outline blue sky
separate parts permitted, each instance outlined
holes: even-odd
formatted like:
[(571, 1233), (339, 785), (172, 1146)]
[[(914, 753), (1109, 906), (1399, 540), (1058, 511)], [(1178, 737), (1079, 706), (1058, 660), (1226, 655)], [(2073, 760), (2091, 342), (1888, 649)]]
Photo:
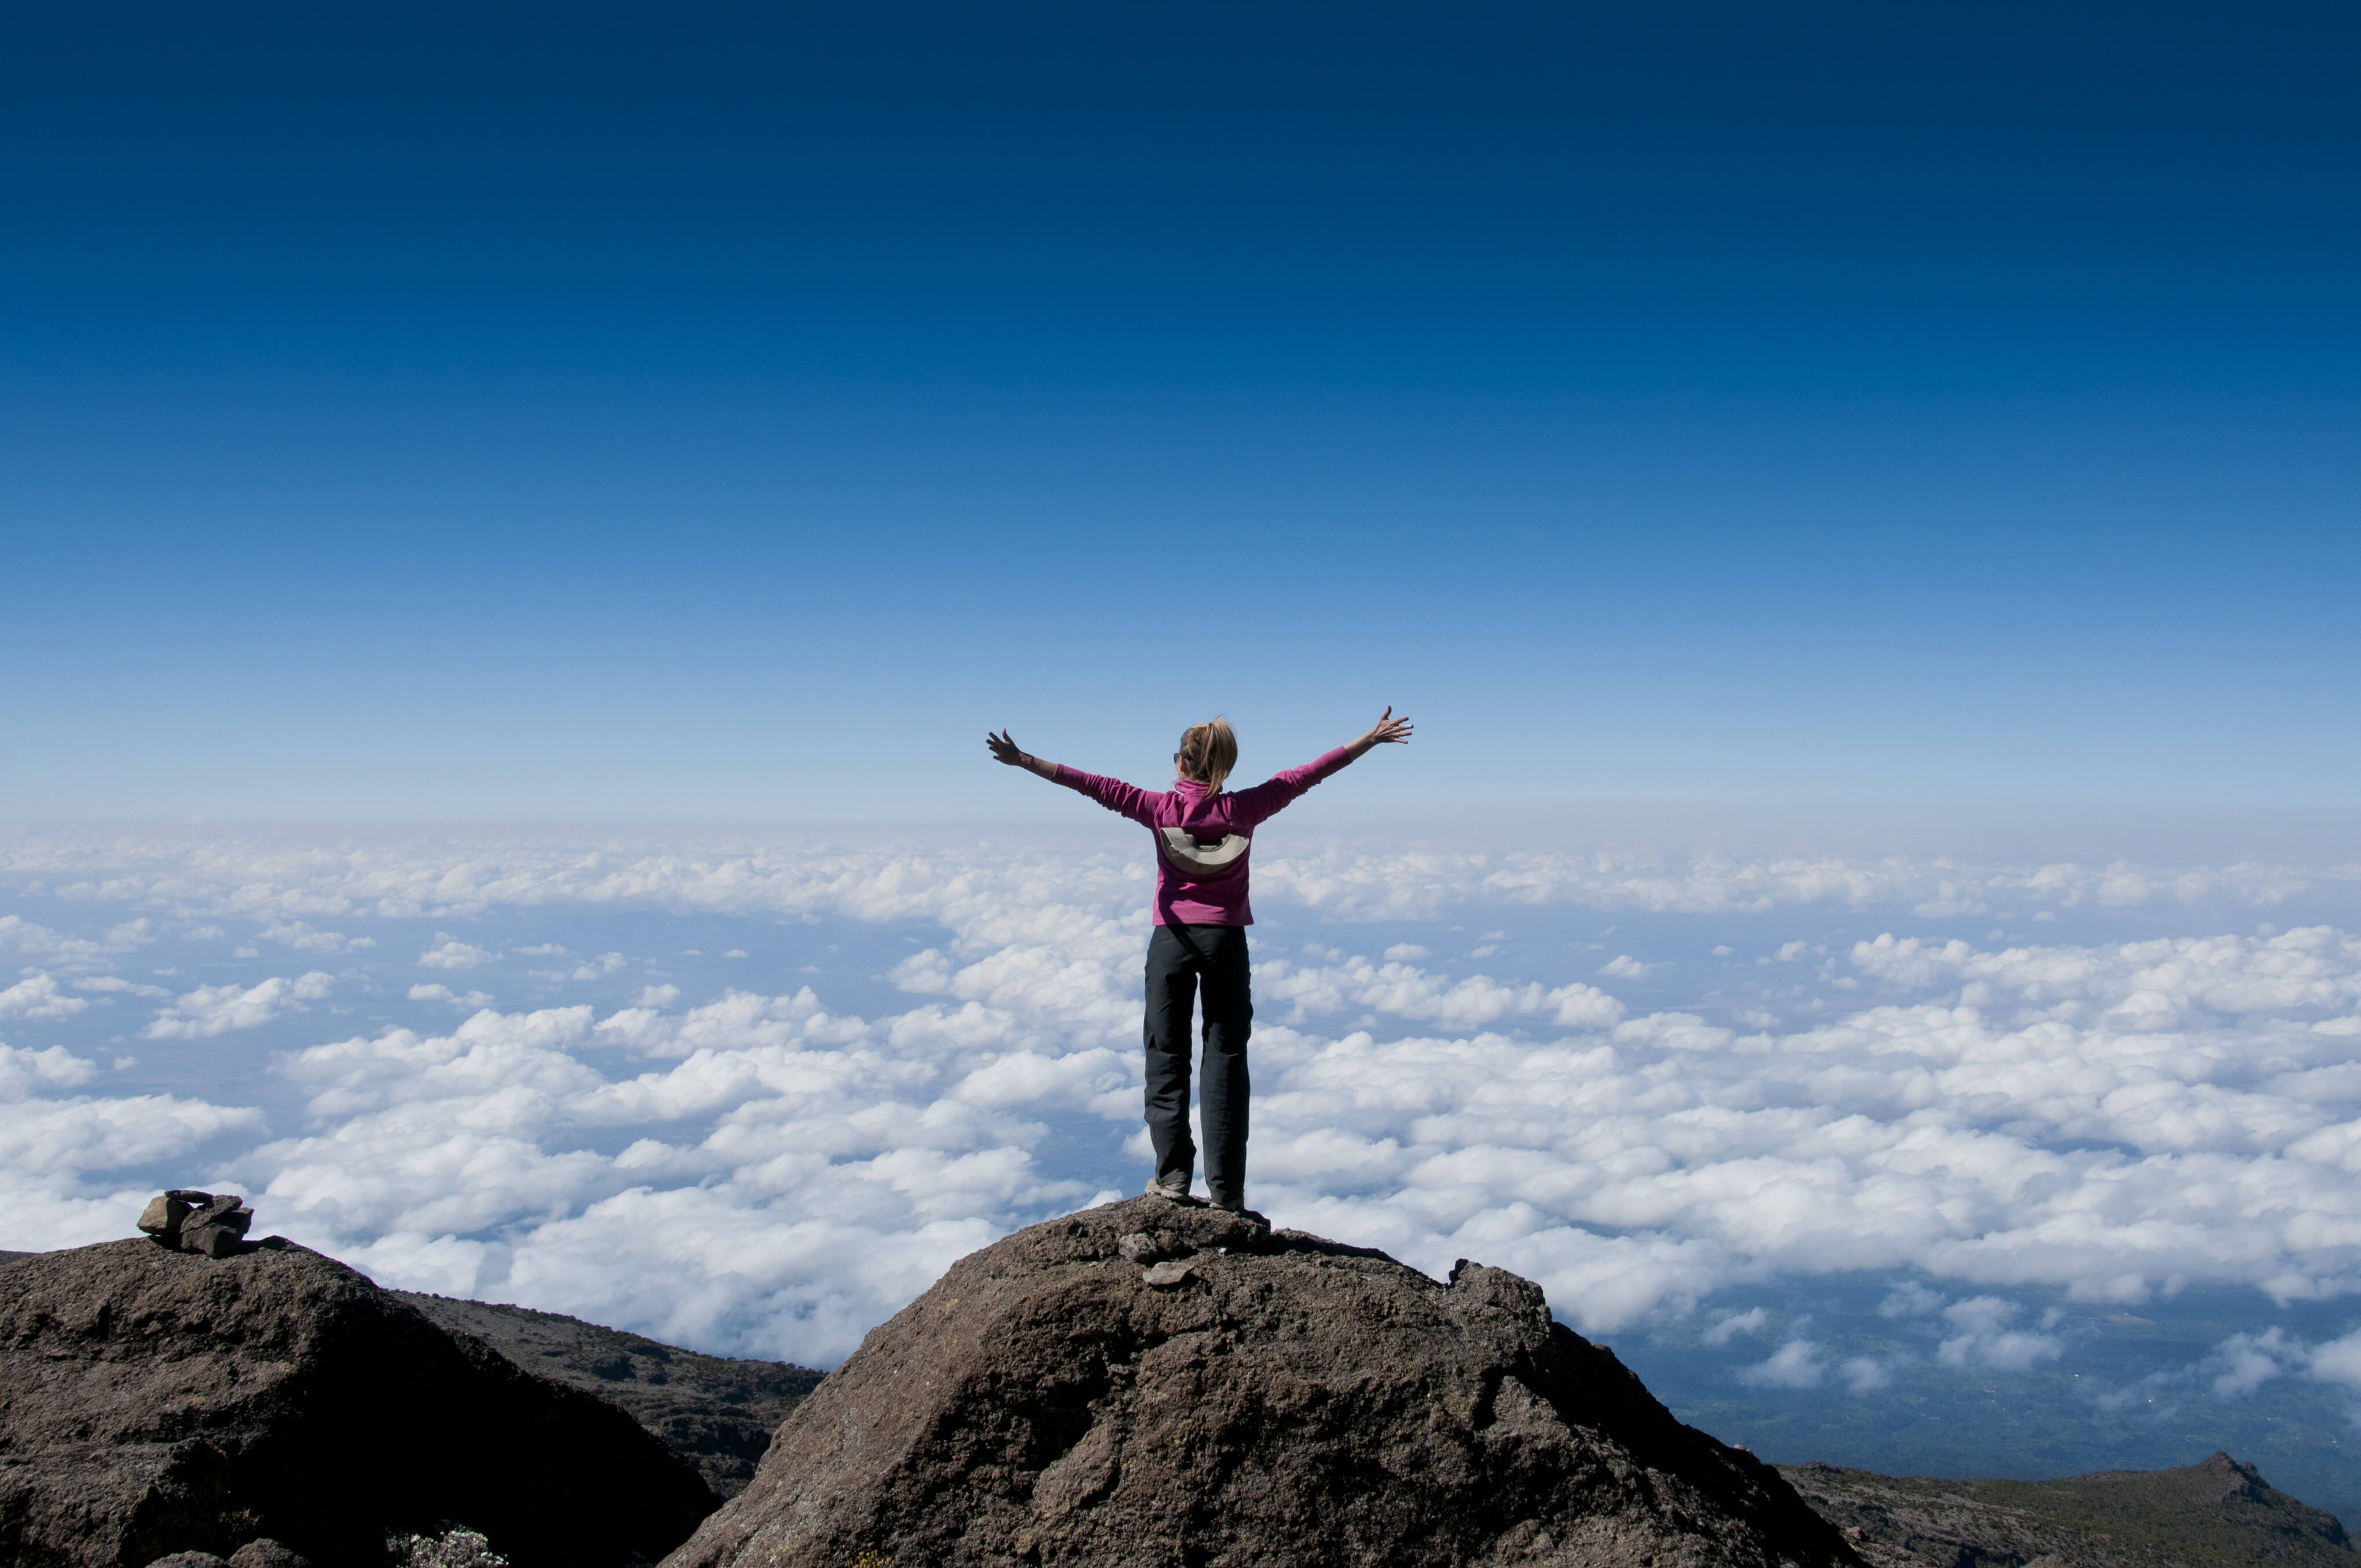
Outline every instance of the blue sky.
[(1250, 773), (1304, 760), (1395, 702), (1422, 718), (1422, 745), (1360, 786), (1373, 811), (1622, 800), (2351, 803), (2355, 733), (2361, 137), (2345, 103), (2361, 33), (2344, 7), (1290, 8), (508, 7), (124, 5), (14, 16), (0, 96), (0, 514), (12, 564), (0, 715), (14, 740), (0, 816), (901, 817), (1036, 810), (1019, 778), (977, 772), (983, 727), (1104, 771), (1156, 773), (1180, 723), (1219, 707), (1241, 723)]

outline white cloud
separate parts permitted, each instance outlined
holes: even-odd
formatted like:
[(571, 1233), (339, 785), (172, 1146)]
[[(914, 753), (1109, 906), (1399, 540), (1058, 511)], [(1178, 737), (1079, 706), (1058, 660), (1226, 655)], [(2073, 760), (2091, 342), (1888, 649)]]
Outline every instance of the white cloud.
[(1751, 1335), (1761, 1332), (1767, 1320), (1766, 1310), (1759, 1306), (1743, 1312), (1731, 1312), (1720, 1318), (1701, 1335), (1702, 1343), (1709, 1346), (1725, 1345), (1734, 1335), (1744, 1334)]
[(480, 991), (456, 992), (448, 986), (441, 983), (418, 983), (408, 987), (407, 996), (410, 1001), (439, 1001), (460, 1006), (478, 1009), (492, 1005), (495, 1000), (490, 994)]
[[(209, 833), (204, 840), (62, 829), (0, 844), (0, 881), (43, 883), (65, 899), (157, 903), (277, 920), (367, 912), (389, 918), (445, 917), (499, 907), (615, 905), (894, 919), (1010, 897), (1016, 902), (1146, 905), (1145, 864), (1137, 854), (1008, 850), (916, 833), (854, 845), (782, 832), (604, 839), (525, 834), (390, 837)], [(1380, 852), (1338, 841), (1298, 839), (1257, 857), (1257, 901), (1345, 918), (1422, 918), (1466, 905), (1504, 910), (1559, 904), (1593, 909), (1724, 915), (1803, 907), (1903, 909), (1946, 897), (2050, 913), (2091, 907), (2273, 907), (2294, 896), (2349, 895), (2361, 886), (2361, 865), (2162, 867), (1878, 856), (1736, 856), (1709, 846), (1686, 855), (1632, 849), (1538, 850), (1423, 847)]]
[(2309, 1359), (2309, 1368), (2315, 1376), (2361, 1393), (2361, 1329), (2340, 1338), (2320, 1345), (2312, 1351)]
[(888, 977), (900, 990), (923, 994), (948, 992), (951, 988), (953, 966), (939, 949), (929, 948), (905, 959), (894, 966)]
[(282, 921), (265, 926), (259, 934), (262, 939), (273, 941), (299, 950), (333, 954), (366, 950), (378, 946), (372, 938), (347, 938), (339, 932), (317, 930), (302, 921)]
[(1823, 1379), (1825, 1368), (1818, 1359), (1819, 1346), (1799, 1337), (1787, 1342), (1766, 1361), (1741, 1371), (1740, 1380), (1752, 1386), (1801, 1389), (1817, 1387)]
[(482, 947), (461, 941), (446, 933), (438, 931), (434, 935), (435, 946), (420, 954), (417, 961), (422, 967), (456, 970), (477, 967), (492, 960), (497, 955)]
[(61, 994), (54, 980), (45, 972), (38, 972), (0, 992), (0, 1018), (16, 1018), (32, 1022), (53, 1021), (70, 1017), (91, 1005), (86, 999)]
[(1929, 1315), (1941, 1308), (1945, 1299), (1942, 1295), (1915, 1281), (1907, 1281), (1893, 1290), (1880, 1304), (1878, 1312), (1890, 1319)]
[[(12, 1106), (8, 1116), (0, 1117), (0, 1171), (41, 1188), (57, 1178), (156, 1162), (187, 1155), (205, 1141), (231, 1133), (258, 1133), (264, 1124), (259, 1112), (248, 1108), (223, 1107), (167, 1095), (143, 1095), (120, 1098), (27, 1099)], [(128, 1212), (116, 1211), (103, 1235), (124, 1234), (137, 1212), (136, 1201)]]
[(246, 989), (234, 984), (202, 986), (178, 998), (142, 1031), (143, 1037), (192, 1039), (215, 1036), (230, 1031), (260, 1025), (288, 1012), (302, 1010), (302, 1003), (325, 999), (333, 987), (333, 977), (319, 970), (293, 978), (273, 977)]
[(96, 1075), (93, 1064), (55, 1046), (38, 1051), (0, 1045), (0, 1101), (19, 1102), (38, 1093), (80, 1086)]
[[(2017, 924), (2051, 910), (2161, 909), (2361, 888), (2345, 871), (2227, 869), (2189, 885), (2180, 871), (1851, 861), (1313, 851), (1257, 864), (1257, 900), (1283, 933), (1257, 962), (1255, 1201), (1281, 1222), (1386, 1248), (1431, 1271), (1472, 1255), (1536, 1277), (1571, 1322), (1602, 1332), (1781, 1274), (1907, 1268), (1933, 1283), (1895, 1291), (1894, 1313), (1937, 1319), (1952, 1365), (2021, 1370), (2066, 1354), (2063, 1334), (2015, 1310), (2010, 1291), (2057, 1288), (2090, 1301), (2128, 1301), (2186, 1284), (2246, 1285), (2285, 1300), (2361, 1291), (2361, 947), (2340, 928), (1988, 948), (1894, 936), (1782, 967), (1710, 966), (1745, 992), (1634, 1016), (1563, 956), (1555, 970), (1459, 977), (1355, 939), (1354, 921), (1480, 905), (1469, 929), (1544, 904), (1713, 914), (1720, 934), (1749, 910), (1903, 908), (1953, 894)], [(503, 1295), (743, 1353), (829, 1359), (965, 1248), (1136, 1174), (1061, 1166), (1072, 1127), (1135, 1127), (1144, 856), (934, 843), (831, 846), (759, 838), (668, 846), (518, 840), (177, 845), (35, 837), (0, 843), (0, 876), (37, 873), (75, 894), (288, 927), (483, 916), (482, 947), (435, 932), (453, 970), (536, 948), (601, 978), (632, 967), (620, 952), (585, 960), (533, 938), (535, 912), (621, 907), (906, 926), (925, 944), (894, 967), (879, 1016), (851, 1015), (840, 992), (736, 990), (688, 1008), (663, 983), (620, 1009), (497, 1013), (491, 996), (423, 984), (409, 995), (479, 1010), (446, 1032), (315, 1030), (281, 1069), (305, 1112), (269, 1136), (254, 1113), (129, 1094), (70, 1111), (93, 1081), (78, 1058), (5, 1058), (14, 1089), (63, 1140), (29, 1146), (51, 1234), (85, 1223), (141, 1114), (183, 1118), (172, 1158), (238, 1141), (205, 1178), (269, 1192), (265, 1223), (401, 1280)], [(326, 998), (326, 975), (192, 990), (150, 1025), (159, 1038), (216, 1036)], [(1834, 1376), (1861, 1393), (1891, 1368), (1792, 1338), (1755, 1370), (1773, 1387)], [(2206, 1372), (2237, 1386), (2264, 1362), (2361, 1384), (2361, 1351), (2268, 1345), (2257, 1335)], [(407, 962), (358, 953), (350, 983), (401, 993)], [(1685, 927), (1632, 955), (1633, 963), (1705, 945)], [(1769, 1317), (1738, 1313), (1707, 1332), (1764, 1333)], [(1448, 927), (1413, 945), (1459, 951)], [(10, 941), (69, 944), (16, 924)], [(95, 938), (72, 961), (111, 964)], [(1784, 930), (1738, 938), (1762, 953)]]
[(1276, 959), (1257, 966), (1254, 982), (1259, 1009), (1266, 995), (1292, 1003), (1290, 1022), (1356, 1010), (1440, 1024), (1448, 1028), (1478, 1027), (1506, 1019), (1542, 1016), (1565, 1028), (1609, 1027), (1624, 1014), (1620, 1003), (1597, 988), (1578, 982), (1548, 989), (1537, 982), (1502, 982), (1480, 974), (1455, 981), (1397, 959), (1379, 966), (1360, 956), (1338, 963), (1308, 968)]
[[(1053, 1058), (1019, 1050), (961, 1057), (926, 1029), (883, 1030), (821, 1012), (805, 992), (799, 1000), (736, 994), (681, 1015), (636, 1007), (598, 1022), (588, 1006), (473, 1017), (445, 1036), (399, 1030), (302, 1051), (287, 1070), (309, 1089), (317, 1132), (257, 1151), (253, 1163), (271, 1172), (265, 1198), (299, 1230), (364, 1239), (344, 1255), (409, 1267), (452, 1288), (501, 1288), (573, 1310), (777, 1354), (837, 1355), (953, 1257), (997, 1234), (991, 1218), (1015, 1204), (1080, 1202), (1088, 1191), (1039, 1178), (1026, 1149), (1042, 1129), (999, 1108), (1084, 1100), (1109, 1080), (1136, 1084), (1128, 1064), (1106, 1050)], [(572, 1054), (599, 1037), (672, 1058), (670, 1067), (610, 1081)], [(674, 1126), (672, 1138), (642, 1137), (613, 1159), (564, 1148), (585, 1126)], [(487, 1230), (505, 1233), (498, 1243), (460, 1240)], [(645, 1266), (616, 1269), (626, 1252)]]
[(106, 967), (113, 959), (153, 939), (152, 921), (145, 917), (115, 924), (101, 939), (71, 937), (13, 915), (0, 916), (0, 951), (12, 951), (69, 970)]
[(2283, 1328), (2274, 1327), (2260, 1334), (2240, 1333), (2232, 1336), (2217, 1347), (2211, 1364), (2219, 1368), (2209, 1383), (2213, 1392), (2220, 1398), (2246, 1397), (2257, 1391), (2264, 1383), (2291, 1368), (2302, 1365), (2307, 1359), (2302, 1348), (2286, 1335)]
[(2361, 939), (2327, 927), (2311, 927), (2266, 937), (2176, 938), (2086, 948), (2024, 947), (1985, 951), (1956, 939), (1942, 944), (1886, 935), (1856, 944), (1850, 958), (1853, 968), (1901, 989), (1959, 985), (1965, 1000), (1981, 1006), (1995, 996), (2007, 996), (2034, 1015), (2081, 1019), (2103, 1008), (2132, 1025), (2172, 1027), (2186, 1011), (2232, 1015), (2351, 1008), (2361, 997)]
[(1885, 1365), (1868, 1357), (1853, 1357), (1846, 1360), (1839, 1369), (1846, 1381), (1848, 1391), (1858, 1397), (1887, 1387), (1892, 1381), (1890, 1370)]
[(1627, 954), (1620, 954), (1600, 966), (1598, 972), (1607, 976), (1637, 980), (1644, 977), (1653, 966)]
[(1384, 949), (1382, 956), (1387, 961), (1401, 961), (1413, 962), (1424, 959), (1431, 956), (1429, 949), (1417, 944), (1405, 942), (1392, 945)]
[(1955, 1332), (1940, 1343), (1937, 1359), (1946, 1366), (1977, 1366), (2004, 1371), (2023, 1371), (2043, 1362), (2060, 1358), (2064, 1343), (2055, 1335), (2015, 1329), (2010, 1326), (2022, 1311), (2018, 1304), (1993, 1297), (1977, 1297), (1950, 1305), (1942, 1313)]
[(165, 988), (132, 981), (117, 976), (107, 975), (80, 978), (73, 981), (74, 989), (107, 993), (119, 993), (147, 997), (161, 998), (171, 994)]

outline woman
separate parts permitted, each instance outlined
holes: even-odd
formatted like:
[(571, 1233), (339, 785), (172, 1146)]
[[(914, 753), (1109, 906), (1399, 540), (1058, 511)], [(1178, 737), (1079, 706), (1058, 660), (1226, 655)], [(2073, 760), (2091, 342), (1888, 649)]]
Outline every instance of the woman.
[(1249, 1088), (1246, 1052), (1252, 1014), (1246, 928), (1253, 920), (1248, 901), (1248, 861), (1252, 830), (1310, 788), (1380, 743), (1408, 743), (1413, 724), (1392, 716), (1389, 705), (1376, 725), (1347, 745), (1234, 795), (1221, 789), (1237, 757), (1235, 733), (1222, 718), (1186, 729), (1175, 755), (1175, 788), (1159, 795), (1023, 753), (1005, 731), (986, 736), (994, 758), (1078, 791), (1152, 830), (1158, 850), (1158, 876), (1146, 966), (1146, 1116), (1157, 1160), (1148, 1192), (1182, 1201), (1188, 1198), (1197, 1152), (1188, 1127), (1191, 1008), (1201, 982), (1203, 990), (1203, 1079), (1200, 1092), (1207, 1184), (1213, 1202), (1233, 1212), (1244, 1211)]

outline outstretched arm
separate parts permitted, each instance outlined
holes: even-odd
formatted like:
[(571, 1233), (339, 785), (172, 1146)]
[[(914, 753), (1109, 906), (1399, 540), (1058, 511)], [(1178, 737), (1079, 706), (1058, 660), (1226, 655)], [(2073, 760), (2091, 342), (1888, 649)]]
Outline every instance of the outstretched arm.
[(1309, 764), (1275, 774), (1270, 780), (1240, 793), (1235, 799), (1241, 820), (1252, 825), (1266, 820), (1313, 785), (1342, 769), (1378, 744), (1409, 742), (1413, 726), (1410, 718), (1393, 717), (1389, 705), (1376, 724), (1361, 736)]
[(986, 743), (994, 760), (1004, 764), (1021, 767), (1044, 778), (1055, 781), (1058, 765), (1020, 751), (1005, 729), (999, 733), (987, 732)]
[(1021, 767), (1045, 779), (1086, 795), (1107, 808), (1150, 828), (1154, 826), (1148, 794), (1119, 780), (1093, 775), (1033, 756), (1019, 750), (1005, 729), (996, 734), (987, 732), (986, 744), (994, 759), (1004, 764)]

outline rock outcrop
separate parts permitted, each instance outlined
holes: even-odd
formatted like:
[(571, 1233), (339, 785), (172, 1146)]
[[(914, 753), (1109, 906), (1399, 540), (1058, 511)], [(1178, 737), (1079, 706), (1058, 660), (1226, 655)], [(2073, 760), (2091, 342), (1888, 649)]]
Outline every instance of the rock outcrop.
[(1676, 1421), (1611, 1354), (1551, 1321), (1540, 1288), (1506, 1271), (1463, 1263), (1444, 1285), (1380, 1255), (1150, 1197), (1034, 1226), (969, 1256), (862, 1344), (783, 1425), (751, 1486), (705, 1522), (664, 1568), (827, 1568), (864, 1559), (911, 1568), (1018, 1563), (1142, 1568), (1648, 1564), (1858, 1568), (1859, 1559), (1773, 1469)]
[(434, 1532), (454, 1520), (483, 1532), (517, 1568), (584, 1568), (655, 1559), (681, 1541), (717, 1500), (694, 1473), (613, 1405), (522, 1372), (477, 1340), (446, 1332), (353, 1269), (274, 1237), (217, 1257), (135, 1239), (38, 1255), (0, 1267), (0, 1560), (29, 1568), (139, 1568), (176, 1552), (230, 1552), (264, 1536), (322, 1568), (379, 1568), (388, 1530)]

